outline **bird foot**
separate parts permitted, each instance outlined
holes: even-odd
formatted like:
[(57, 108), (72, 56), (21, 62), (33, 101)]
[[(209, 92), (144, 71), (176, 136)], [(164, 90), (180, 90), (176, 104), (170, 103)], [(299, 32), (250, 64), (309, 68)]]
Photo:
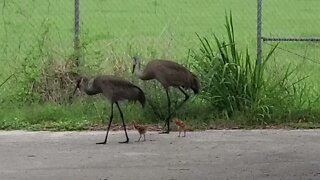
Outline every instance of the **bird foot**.
[(128, 139), (125, 141), (120, 142), (118, 143), (124, 144), (125, 143), (129, 143), (129, 139)]
[(106, 142), (97, 142), (99, 143), (95, 143), (98, 144), (106, 144)]

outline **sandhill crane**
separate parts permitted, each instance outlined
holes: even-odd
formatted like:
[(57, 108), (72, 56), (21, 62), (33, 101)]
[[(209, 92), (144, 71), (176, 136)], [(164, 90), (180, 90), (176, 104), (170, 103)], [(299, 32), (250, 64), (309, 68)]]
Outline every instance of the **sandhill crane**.
[(171, 116), (175, 111), (171, 112), (170, 108), (171, 104), (169, 93), (169, 87), (173, 87), (177, 88), (184, 94), (185, 98), (176, 108), (175, 110), (179, 109), (188, 99), (189, 95), (184, 91), (191, 88), (196, 95), (199, 92), (200, 84), (198, 79), (196, 75), (191, 72), (183, 66), (175, 62), (168, 60), (154, 59), (150, 61), (145, 67), (144, 71), (141, 71), (141, 66), (139, 58), (133, 56), (133, 68), (132, 73), (134, 73), (142, 80), (150, 80), (155, 79), (161, 83), (164, 88), (166, 92), (168, 103), (168, 114), (165, 120), (165, 127), (167, 124), (167, 130), (162, 133), (169, 133), (170, 129), (169, 121)]
[(79, 75), (76, 79), (76, 85), (75, 89), (73, 93), (74, 94), (78, 88), (83, 91), (88, 95), (92, 95), (101, 94), (105, 96), (111, 103), (111, 111), (110, 118), (105, 138), (105, 140), (96, 144), (106, 144), (110, 127), (113, 119), (113, 105), (116, 104), (121, 116), (122, 122), (126, 137), (126, 141), (118, 143), (128, 143), (129, 141), (124, 120), (123, 114), (117, 101), (129, 100), (130, 101), (139, 101), (144, 108), (145, 102), (145, 96), (143, 91), (138, 87), (128, 81), (114, 76), (108, 75), (101, 75), (91, 79)]

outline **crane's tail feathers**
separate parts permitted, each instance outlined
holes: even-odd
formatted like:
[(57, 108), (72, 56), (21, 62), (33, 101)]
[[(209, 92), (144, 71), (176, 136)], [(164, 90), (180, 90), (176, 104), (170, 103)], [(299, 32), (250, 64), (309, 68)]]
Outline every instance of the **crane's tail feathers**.
[(145, 96), (143, 92), (140, 94), (139, 102), (141, 103), (142, 107), (146, 106), (145, 105), (145, 100), (146, 102), (145, 97)]
[(197, 77), (197, 76), (194, 75), (192, 81), (191, 88), (195, 94), (199, 93), (200, 85), (200, 83)]
[(145, 105), (146, 100), (144, 92), (142, 90), (142, 88), (141, 90), (138, 86), (137, 89), (138, 87), (139, 91), (137, 95), (137, 99), (135, 100), (138, 100), (141, 104), (143, 108)]

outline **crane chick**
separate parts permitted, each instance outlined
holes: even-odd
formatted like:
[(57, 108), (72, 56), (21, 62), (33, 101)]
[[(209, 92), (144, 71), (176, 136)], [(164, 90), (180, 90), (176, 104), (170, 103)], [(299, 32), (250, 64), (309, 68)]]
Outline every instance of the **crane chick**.
[(181, 132), (182, 131), (184, 131), (184, 133), (183, 137), (187, 136), (186, 135), (187, 124), (183, 121), (177, 118), (174, 118), (174, 121), (178, 128), (179, 132), (178, 138), (179, 136), (180, 138)]
[(137, 142), (139, 142), (143, 134), (144, 138), (143, 142), (144, 140), (145, 142), (145, 135), (147, 130), (147, 126), (135, 124), (137, 123), (134, 121), (133, 120), (133, 125), (135, 129), (139, 132), (140, 136)]

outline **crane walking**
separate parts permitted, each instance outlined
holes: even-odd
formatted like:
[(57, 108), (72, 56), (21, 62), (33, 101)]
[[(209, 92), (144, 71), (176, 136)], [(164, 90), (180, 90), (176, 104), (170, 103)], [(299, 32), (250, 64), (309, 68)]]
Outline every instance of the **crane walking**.
[[(165, 120), (165, 126), (167, 126), (167, 130), (162, 133), (169, 133), (170, 129), (170, 118), (176, 110), (180, 108), (189, 98), (189, 96), (185, 90), (192, 89), (195, 94), (199, 93), (200, 85), (199, 81), (196, 75), (191, 72), (183, 66), (175, 62), (168, 60), (154, 59), (150, 61), (146, 66), (142, 72), (141, 67), (140, 61), (138, 57), (133, 57), (133, 68), (132, 73), (135, 73), (139, 79), (144, 80), (150, 80), (155, 79), (160, 82), (165, 89), (168, 103), (168, 112), (167, 116)], [(172, 113), (170, 109), (171, 103), (169, 93), (169, 87), (173, 87), (177, 88), (184, 94), (185, 98), (176, 108)]]
[(137, 86), (126, 80), (110, 75), (99, 75), (94, 78), (90, 79), (88, 77), (80, 76), (76, 77), (76, 86), (73, 93), (74, 94), (78, 88), (79, 89), (84, 92), (88, 95), (92, 95), (101, 94), (107, 98), (111, 103), (111, 112), (109, 120), (108, 128), (106, 133), (105, 140), (95, 144), (106, 144), (107, 142), (108, 135), (113, 118), (113, 107), (115, 103), (120, 113), (126, 137), (126, 141), (118, 143), (128, 143), (129, 141), (124, 120), (123, 114), (118, 103), (120, 101), (126, 100), (136, 102), (134, 101), (139, 101), (144, 108), (145, 102), (145, 96), (143, 91)]

